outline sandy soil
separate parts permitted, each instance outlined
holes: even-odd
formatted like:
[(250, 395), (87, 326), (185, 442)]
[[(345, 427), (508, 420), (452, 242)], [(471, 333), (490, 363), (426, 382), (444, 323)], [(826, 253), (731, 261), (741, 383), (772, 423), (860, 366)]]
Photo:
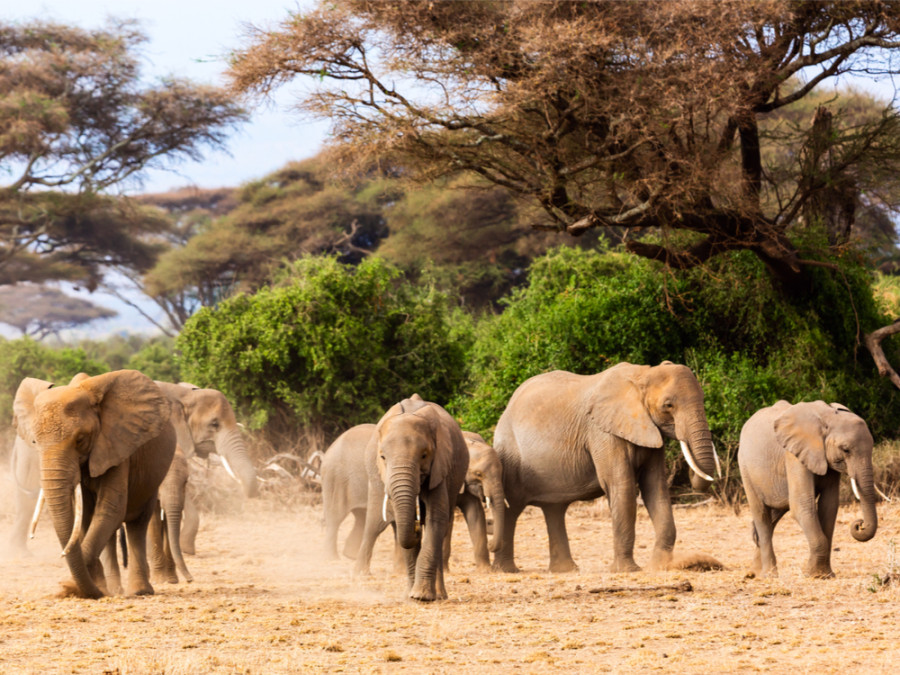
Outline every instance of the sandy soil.
[[(351, 579), (352, 561), (325, 562), (320, 555), (322, 536), (319, 507), (284, 508), (270, 498), (247, 502), (239, 514), (204, 516), (196, 555), (187, 560), (196, 580), (193, 584), (157, 584), (155, 597), (115, 597), (94, 601), (54, 598), (59, 582), (67, 576), (49, 525), (43, 522), (28, 559), (0, 559), (0, 673), (210, 673), (381, 672), (561, 672), (895, 672), (900, 661), (900, 589), (878, 584), (876, 576), (900, 572), (895, 546), (900, 540), (900, 513), (897, 505), (880, 506), (881, 527), (875, 539), (863, 545), (852, 540), (847, 529), (856, 516), (852, 506), (840, 510), (833, 560), (836, 580), (808, 580), (799, 573), (807, 548), (797, 523), (786, 517), (775, 534), (781, 575), (775, 580), (745, 579), (752, 553), (748, 514), (716, 506), (677, 509), (678, 550), (701, 550), (726, 563), (726, 571), (614, 574), (605, 571), (611, 559), (609, 514), (603, 503), (573, 505), (567, 521), (579, 572), (561, 575), (547, 573), (546, 535), (540, 511), (527, 509), (516, 532), (520, 575), (476, 573), (464, 524), (456, 522), (448, 601), (427, 605), (404, 600), (404, 579), (391, 573), (391, 541), (384, 535), (376, 547), (372, 578)], [(638, 563), (647, 562), (653, 528), (644, 512), (638, 521)], [(11, 523), (9, 482), (0, 479), (0, 543)], [(639, 590), (688, 579), (694, 591)], [(598, 587), (631, 587), (616, 593), (590, 593)]]

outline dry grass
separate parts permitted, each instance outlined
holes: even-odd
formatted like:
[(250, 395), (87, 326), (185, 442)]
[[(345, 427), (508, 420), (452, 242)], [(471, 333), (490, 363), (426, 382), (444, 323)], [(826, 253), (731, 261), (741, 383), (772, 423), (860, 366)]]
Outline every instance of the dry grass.
[[(835, 542), (835, 580), (807, 580), (799, 574), (806, 546), (798, 526), (786, 517), (775, 536), (781, 571), (779, 580), (745, 579), (752, 551), (747, 514), (715, 506), (677, 510), (678, 550), (709, 553), (727, 564), (725, 571), (617, 574), (605, 571), (611, 559), (609, 511), (597, 503), (570, 508), (569, 531), (580, 572), (564, 575), (546, 573), (546, 537), (540, 512), (529, 508), (520, 522), (517, 539), (521, 575), (479, 574), (474, 568), (465, 526), (457, 522), (448, 601), (428, 606), (405, 601), (403, 579), (392, 575), (389, 537), (378, 540), (371, 578), (351, 579), (352, 561), (323, 562), (319, 507), (302, 505), (291, 511), (269, 498), (246, 503), (241, 512), (206, 515), (198, 539), (198, 556), (188, 559), (196, 583), (158, 586), (155, 597), (118, 597), (89, 601), (52, 597), (66, 573), (50, 528), (43, 522), (28, 560), (0, 560), (0, 673), (200, 673), (395, 672), (398, 667), (410, 672), (714, 672), (737, 671), (798, 672), (894, 672), (898, 658), (896, 611), (900, 597), (897, 585), (875, 583), (895, 571), (894, 551), (900, 538), (900, 513), (896, 505), (880, 505), (881, 528), (875, 540), (864, 545), (851, 540), (847, 527), (856, 516), (854, 507), (841, 508)], [(694, 592), (637, 591), (591, 594), (596, 586), (634, 587), (677, 583), (689, 579)], [(653, 529), (644, 513), (638, 520), (638, 562), (647, 561)], [(8, 482), (0, 481), (0, 534), (10, 526)]]

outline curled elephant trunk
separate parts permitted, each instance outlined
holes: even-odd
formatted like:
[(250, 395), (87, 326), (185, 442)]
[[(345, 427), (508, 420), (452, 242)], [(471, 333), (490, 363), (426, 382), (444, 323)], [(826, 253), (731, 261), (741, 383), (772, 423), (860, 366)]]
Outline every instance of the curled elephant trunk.
[(78, 483), (79, 469), (77, 461), (55, 460), (49, 459), (41, 466), (41, 482), (49, 512), (66, 561), (80, 596), (88, 598), (99, 598), (103, 595), (92, 579), (84, 560), (80, 543), (81, 522), (76, 523), (73, 495), (73, 485)]
[(721, 471), (712, 441), (712, 436), (705, 421), (694, 421), (689, 427), (685, 436), (678, 435), (684, 457), (691, 469), (691, 484), (694, 489), (703, 492), (707, 491), (716, 476), (721, 475)]
[(394, 512), (398, 542), (403, 549), (413, 549), (418, 542), (416, 527), (416, 519), (419, 488), (419, 469), (417, 465), (393, 466), (386, 476), (386, 483)]
[(221, 433), (215, 442), (217, 454), (221, 456), (229, 473), (242, 485), (244, 493), (247, 497), (256, 497), (259, 493), (256, 471), (250, 459), (245, 440), (239, 428), (235, 427)]
[(874, 483), (871, 470), (861, 472), (858, 482), (851, 475), (851, 484), (856, 488), (853, 492), (858, 492), (863, 518), (852, 523), (850, 527), (851, 534), (854, 539), (861, 542), (868, 541), (874, 537), (877, 531), (878, 523), (875, 501)]

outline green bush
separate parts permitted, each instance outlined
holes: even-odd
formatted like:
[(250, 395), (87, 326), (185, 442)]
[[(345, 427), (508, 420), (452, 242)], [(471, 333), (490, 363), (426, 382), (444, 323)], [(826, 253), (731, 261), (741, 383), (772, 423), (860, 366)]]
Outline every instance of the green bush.
[(156, 380), (176, 383), (182, 380), (175, 353), (175, 339), (163, 336), (157, 336), (147, 340), (137, 352), (131, 355), (124, 368), (137, 370)]
[[(754, 255), (744, 252), (721, 256), (705, 267), (676, 274), (655, 263), (618, 251), (558, 249), (537, 260), (531, 269), (528, 286), (511, 294), (503, 314), (484, 319), (477, 328), (467, 381), (451, 407), (467, 427), (489, 436), (515, 387), (530, 376), (557, 368), (585, 374), (599, 371), (621, 361), (654, 365), (665, 359), (691, 366), (704, 388), (708, 421), (717, 444), (736, 445), (743, 422), (756, 410), (782, 399), (839, 401), (866, 418), (876, 438), (895, 434), (900, 426), (900, 395), (886, 379), (878, 376), (868, 352), (857, 342), (862, 333), (889, 322), (873, 301), (872, 278), (859, 261), (851, 256), (833, 261), (839, 269), (813, 268), (809, 293), (789, 299), (774, 286), (770, 275)], [(900, 364), (896, 351), (890, 358)]]
[(416, 392), (430, 400), (444, 402), (454, 393), (463, 374), (466, 350), (472, 338), (469, 319), (451, 312), (448, 298), (428, 287), (399, 283), (400, 271), (375, 256), (366, 259), (355, 268), (344, 266), (331, 257), (305, 257), (292, 264), (275, 285), (251, 295), (241, 295), (223, 302), (216, 309), (204, 308), (189, 320), (177, 341), (182, 377), (198, 385), (215, 387), (223, 391), (253, 427), (282, 431), (301, 426), (316, 427), (332, 434), (356, 423), (376, 421), (391, 404)]

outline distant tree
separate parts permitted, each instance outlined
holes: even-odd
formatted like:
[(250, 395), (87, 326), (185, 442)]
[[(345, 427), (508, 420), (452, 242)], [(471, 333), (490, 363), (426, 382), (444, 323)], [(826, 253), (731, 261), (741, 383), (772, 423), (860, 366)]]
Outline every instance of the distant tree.
[(61, 331), (82, 326), (97, 320), (115, 317), (117, 312), (94, 304), (81, 298), (67, 295), (57, 288), (27, 284), (12, 286), (0, 286), (0, 322), (16, 328), (25, 336), (40, 340), (52, 334), (58, 335)]
[[(620, 2), (468, 2), (329, 0), (308, 13), (294, 13), (277, 28), (257, 29), (233, 56), (230, 70), (235, 90), (263, 95), (301, 75), (318, 82), (300, 104), (307, 113), (333, 120), (332, 133), (339, 157), (369, 165), (375, 157), (390, 156), (425, 180), (467, 171), (533, 200), (545, 211), (540, 226), (577, 235), (593, 229), (628, 228), (627, 250), (676, 268), (691, 268), (725, 252), (748, 249), (761, 259), (783, 290), (794, 295), (809, 289), (809, 268), (846, 244), (861, 198), (900, 170), (900, 116), (892, 108), (852, 125), (827, 105), (795, 124), (774, 130), (765, 124), (776, 112), (805, 99), (839, 75), (853, 73), (884, 75), (900, 72), (896, 59), (900, 42), (900, 6), (889, 1), (825, 2), (821, 0)], [(800, 151), (780, 156), (781, 165), (767, 166), (763, 150), (768, 137)], [(828, 234), (820, 240), (803, 235), (812, 229)], [(641, 235), (650, 228), (660, 229), (655, 241)]]
[(90, 30), (43, 22), (15, 23), (0, 21), (0, 168), (10, 179), (0, 187), (0, 283), (70, 279), (95, 288), (105, 266), (123, 266), (146, 270), (156, 257), (159, 242), (145, 240), (166, 230), (168, 222), (155, 213), (110, 196), (111, 191), (149, 167), (163, 167), (185, 158), (198, 158), (203, 147), (221, 145), (228, 130), (246, 116), (225, 90), (172, 77), (150, 86), (141, 80), (138, 49), (147, 38), (133, 22), (112, 23), (104, 29)]

